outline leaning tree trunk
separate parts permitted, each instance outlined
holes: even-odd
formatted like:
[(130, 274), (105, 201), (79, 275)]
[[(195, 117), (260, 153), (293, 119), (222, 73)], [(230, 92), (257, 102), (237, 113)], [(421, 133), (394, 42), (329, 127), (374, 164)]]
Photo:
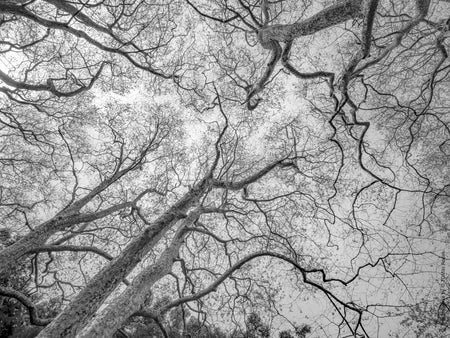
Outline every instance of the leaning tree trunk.
[(145, 300), (151, 293), (151, 289), (155, 283), (171, 271), (174, 261), (177, 256), (183, 241), (185, 232), (184, 228), (194, 222), (200, 216), (199, 212), (193, 211), (183, 222), (176, 234), (169, 247), (167, 247), (156, 262), (136, 276), (131, 285), (127, 287), (125, 291), (103, 310), (93, 321), (77, 338), (96, 338), (111, 337), (123, 324), (127, 319), (140, 309)]
[(102, 304), (123, 280), (155, 245), (168, 229), (179, 220), (186, 217), (185, 213), (193, 204), (197, 202), (207, 189), (210, 183), (210, 177), (204, 179), (195, 186), (167, 211), (159, 217), (138, 237), (127, 246), (122, 253), (98, 273), (74, 299), (55, 319), (52, 323), (45, 328), (38, 336), (38, 338), (75, 337), (86, 325)]
[[(77, 200), (72, 202), (69, 206), (49, 220), (37, 226), (29, 233), (24, 236), (12, 245), (0, 251), (0, 275), (7, 272), (30, 252), (46, 243), (49, 238), (58, 232), (62, 231), (78, 224), (89, 222), (99, 219), (125, 208), (132, 206), (132, 202), (125, 202), (94, 213), (86, 214), (81, 214), (80, 210), (92, 200), (96, 196), (105, 190), (129, 172), (134, 169), (133, 164), (119, 171), (116, 171), (113, 175), (101, 182), (86, 195)], [(140, 194), (138, 198), (139, 199), (145, 194)]]
[(59, 213), (51, 219), (39, 225), (29, 233), (12, 245), (0, 251), (0, 274), (5, 273), (19, 261), (28, 254), (33, 252), (37, 249), (45, 244), (50, 237), (59, 232), (69, 228), (77, 224), (87, 223), (96, 220), (133, 205), (133, 202), (125, 202), (94, 213), (88, 214), (80, 214), (78, 210), (82, 207), (78, 204), (77, 204)]

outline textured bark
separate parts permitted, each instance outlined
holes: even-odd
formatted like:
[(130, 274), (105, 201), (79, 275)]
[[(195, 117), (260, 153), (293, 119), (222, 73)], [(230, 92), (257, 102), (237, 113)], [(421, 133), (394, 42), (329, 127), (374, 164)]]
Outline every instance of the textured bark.
[(431, 0), (417, 0), (415, 1), (418, 14), (418, 18), (422, 19), (425, 18), (428, 13), (429, 8)]
[(138, 276), (139, 280), (136, 281), (121, 294), (118, 299), (114, 300), (113, 304), (108, 305), (106, 311), (101, 313), (98, 318), (94, 318), (90, 327), (77, 336), (76, 338), (111, 337), (134, 312), (138, 311), (147, 298), (151, 291), (151, 287), (161, 278), (165, 276), (171, 269), (173, 262), (172, 256), (177, 254), (179, 250), (172, 249), (171, 252), (164, 252), (158, 261), (146, 270), (148, 277)]
[(27, 254), (30, 249), (41, 246), (54, 234), (60, 229), (62, 223), (64, 224), (66, 220), (62, 217), (56, 217), (42, 224), (30, 233), (12, 245), (3, 249), (0, 253), (0, 275), (6, 273), (20, 261), (23, 256)]
[[(134, 66), (160, 77), (167, 79), (174, 79), (178, 76), (171, 74), (167, 75), (147, 64), (141, 63), (132, 56), (143, 51), (138, 47), (135, 51), (130, 53), (119, 48), (109, 46), (96, 39), (87, 31), (75, 28), (68, 23), (55, 20), (50, 20), (35, 13), (24, 5), (19, 6), (17, 2), (9, 1), (0, 3), (0, 13), (5, 13), (25, 18), (43, 27), (66, 32), (76, 37), (84, 40), (93, 46), (106, 52), (123, 56)], [(45, 85), (31, 85), (21, 82), (17, 82), (20, 88), (40, 91), (45, 90), (49, 91), (55, 95), (65, 97), (73, 96), (92, 87), (92, 86), (100, 75), (104, 66), (108, 63), (102, 63), (101, 66), (90, 82), (88, 86), (84, 86), (72, 92), (61, 92), (55, 89), (51, 81)], [(75, 16), (86, 25), (98, 32), (106, 33), (118, 43), (123, 43), (112, 32), (104, 27), (97, 25), (91, 20), (87, 20), (85, 16), (79, 11), (75, 12), (74, 7), (61, 1), (55, 0), (49, 0), (48, 2), (53, 4), (60, 10)]]
[(121, 254), (96, 275), (62, 312), (57, 316), (55, 320), (38, 335), (39, 338), (74, 337), (85, 327), (106, 299), (154, 246), (165, 233), (169, 229), (178, 221), (187, 217), (186, 212), (195, 205), (210, 188), (221, 188), (233, 190), (239, 190), (260, 179), (277, 167), (285, 168), (296, 166), (292, 159), (284, 159), (272, 162), (241, 181), (220, 181), (212, 178), (213, 172), (217, 165), (219, 157), (218, 145), (224, 132), (224, 128), (216, 144), (217, 155), (209, 171), (201, 181), (197, 184), (176, 203), (147, 227), (145, 231), (128, 245)]
[(156, 282), (170, 272), (172, 268), (174, 260), (178, 255), (179, 250), (184, 238), (184, 228), (190, 225), (199, 217), (199, 213), (194, 211), (186, 218), (169, 246), (155, 263), (138, 274), (129, 287), (100, 313), (98, 318), (93, 319), (92, 324), (76, 338), (96, 338), (109, 337), (113, 335), (115, 331), (119, 329), (127, 319), (140, 309), (145, 300), (151, 292), (151, 289)]
[(83, 329), (106, 299), (154, 246), (170, 227), (179, 220), (185, 217), (187, 211), (204, 193), (209, 187), (210, 177), (204, 179), (194, 187), (186, 194), (166, 212), (157, 219), (138, 237), (129, 244), (121, 254), (95, 276), (88, 284), (61, 313), (57, 316), (55, 320), (42, 331), (38, 336), (39, 338), (74, 337)]
[(287, 42), (299, 37), (313, 34), (322, 30), (361, 16), (362, 12), (362, 5), (365, 0), (347, 0), (329, 7), (307, 19), (293, 24), (279, 25), (275, 25), (264, 27), (259, 31), (258, 37), (261, 44), (264, 48), (271, 49), (270, 45), (270, 41)]
[(117, 169), (113, 175), (101, 182), (87, 194), (77, 200), (72, 200), (69, 205), (51, 219), (37, 226), (29, 233), (12, 245), (0, 251), (0, 275), (6, 272), (26, 255), (39, 247), (43, 246), (49, 238), (58, 232), (69, 228), (77, 224), (85, 223), (100, 219), (135, 204), (139, 199), (152, 190), (148, 189), (144, 191), (136, 197), (134, 201), (121, 203), (97, 212), (88, 214), (81, 214), (80, 210), (85, 206), (96, 196), (105, 190), (120, 179), (129, 172), (135, 169), (138, 164), (142, 161), (148, 151), (146, 149), (137, 160), (129, 166), (121, 170)]
[(376, 13), (379, 1), (380, 0), (368, 0), (367, 8), (364, 10), (365, 14), (365, 17), (363, 25), (362, 36), (362, 58), (366, 58), (369, 54), (371, 45), (372, 33), (373, 26)]
[(78, 211), (81, 207), (71, 208), (64, 212), (57, 215), (50, 220), (36, 227), (35, 229), (12, 245), (4, 249), (0, 253), (0, 275), (6, 272), (26, 255), (33, 252), (38, 248), (43, 246), (49, 238), (58, 232), (69, 228), (77, 224), (89, 222), (99, 219), (132, 205), (130, 201), (129, 203), (123, 203), (92, 214), (79, 214)]
[[(248, 110), (254, 110), (258, 105), (261, 99), (254, 99), (254, 97), (262, 91), (272, 75), (279, 60), (282, 59), (282, 63), (292, 73), (301, 78), (307, 77), (312, 78), (324, 76), (320, 72), (309, 75), (296, 71), (294, 67), (288, 62), (288, 54), (293, 40), (299, 37), (314, 34), (322, 30), (358, 17), (364, 16), (367, 12), (368, 0), (347, 0), (338, 3), (325, 9), (305, 20), (293, 24), (277, 25), (266, 25), (269, 18), (267, 7), (267, 1), (263, 1), (263, 12), (265, 19), (265, 24), (258, 32), (258, 41), (262, 47), (271, 51), (271, 58), (263, 74), (248, 93), (246, 102)], [(333, 76), (329, 73), (324, 75), (329, 78), (332, 86)], [(283, 50), (280, 43), (285, 43), (287, 47)]]

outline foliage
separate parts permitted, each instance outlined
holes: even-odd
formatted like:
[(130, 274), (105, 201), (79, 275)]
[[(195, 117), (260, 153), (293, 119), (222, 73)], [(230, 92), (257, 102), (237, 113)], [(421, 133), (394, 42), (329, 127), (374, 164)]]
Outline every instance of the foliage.
[(267, 325), (263, 323), (261, 318), (260, 317), (258, 313), (252, 312), (246, 319), (246, 333), (245, 331), (244, 337), (249, 338), (266, 338), (270, 337), (270, 329)]
[(286, 330), (279, 333), (279, 338), (293, 338), (293, 337), (290, 331)]
[(441, 300), (427, 301), (423, 300), (422, 302), (416, 304), (409, 309), (406, 317), (402, 320), (401, 324), (407, 329), (409, 334), (414, 334), (415, 337), (433, 338), (434, 337), (444, 337), (450, 334), (450, 323), (449, 319), (450, 313), (449, 309), (445, 305), (445, 301)]
[[(14, 332), (21, 330), (27, 331), (30, 330), (22, 325), (27, 322), (27, 316), (26, 311), (17, 300), (10, 298), (0, 296), (0, 337), (7, 337), (12, 336)], [(0, 286), (5, 287), (11, 287), (29, 296), (27, 287), (30, 281), (24, 263), (15, 266), (14, 269), (10, 270), (8, 274), (1, 275), (0, 280)], [(0, 229), (1, 238), (0, 241), (0, 246), (8, 246), (14, 243), (14, 240), (11, 233), (8, 229)]]
[[(174, 308), (168, 313), (163, 326), (168, 337), (173, 338), (191, 337), (208, 338), (227, 338), (227, 335), (220, 328), (199, 319), (199, 318), (192, 316), (188, 310), (183, 310), (180, 308)], [(124, 327), (129, 337), (135, 338), (146, 337), (152, 337), (163, 338), (165, 337), (159, 325), (151, 318), (146, 318), (136, 317), (129, 320)], [(167, 296), (158, 299), (152, 304), (152, 308), (156, 310), (160, 309), (170, 303), (171, 298)], [(115, 337), (119, 337), (122, 335), (116, 333)]]
[(311, 327), (307, 325), (300, 325), (302, 326), (295, 327), (294, 332), (292, 332), (289, 330), (281, 331), (279, 334), (279, 338), (294, 338), (294, 336), (298, 338), (303, 338), (307, 337), (308, 334), (311, 333)]
[[(27, 325), (30, 320), (30, 315), (23, 306), (17, 299), (0, 296), (0, 337), (13, 337), (20, 338), (35, 337), (41, 330), (42, 326)], [(59, 311), (59, 303), (57, 299), (51, 299), (42, 301), (39, 296), (33, 293), (30, 289), (31, 280), (25, 262), (20, 263), (22, 264), (18, 264), (7, 274), (3, 274), (0, 280), (0, 287), (8, 287), (20, 292), (27, 297), (37, 303), (37, 312), (44, 318), (52, 318), (56, 316)], [(0, 241), (0, 246), (8, 246), (13, 244), (16, 240), (8, 229), (0, 229), (1, 238)]]

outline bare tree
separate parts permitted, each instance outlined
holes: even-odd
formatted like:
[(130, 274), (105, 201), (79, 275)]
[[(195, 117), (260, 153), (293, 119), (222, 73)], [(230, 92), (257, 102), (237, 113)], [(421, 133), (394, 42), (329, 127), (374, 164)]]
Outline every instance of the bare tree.
[[(1, 227), (16, 236), (14, 242), (0, 250), (0, 272), (4, 277), (20, 261), (31, 293), (58, 299), (61, 310), (54, 319), (41, 316), (32, 297), (8, 285), (0, 285), (0, 296), (15, 299), (29, 310), (30, 323), (44, 327), (38, 337), (103, 337), (127, 333), (134, 317), (153, 321), (165, 338), (170, 315), (176, 314), (178, 334), (188, 334), (189, 322), (213, 324), (218, 313), (226, 318), (224, 328), (231, 332), (247, 332), (245, 317), (264, 310), (264, 334), (292, 331), (301, 324), (314, 336), (365, 337), (388, 334), (381, 324), (418, 321), (413, 309), (422, 309), (424, 297), (446, 299), (446, 292), (436, 287), (445, 276), (449, 205), (450, 107), (448, 42), (449, 38), (449, 4), (444, 1), (386, 1), (360, 0), (312, 2), (254, 0), (216, 1), (187, 0), (166, 2), (106, 0), (102, 1), (22, 0), (0, 3), (0, 93), (0, 207)], [(302, 301), (315, 317), (291, 319), (282, 306), (288, 301), (296, 306)]]

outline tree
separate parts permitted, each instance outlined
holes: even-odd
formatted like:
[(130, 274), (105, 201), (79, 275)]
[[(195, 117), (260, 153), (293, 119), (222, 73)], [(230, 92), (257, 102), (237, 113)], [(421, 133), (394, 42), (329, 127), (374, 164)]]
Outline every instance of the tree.
[[(34, 337), (40, 332), (40, 327), (23, 325), (28, 322), (35, 325), (46, 325), (51, 321), (47, 318), (51, 318), (58, 310), (52, 301), (45, 301), (38, 306), (34, 306), (33, 302), (39, 301), (38, 297), (30, 293), (29, 289), (30, 281), (30, 276), (23, 274), (26, 270), (23, 263), (17, 265), (9, 272), (8, 276), (4, 276), (0, 281), (0, 290), (3, 295), (8, 297), (0, 297), (0, 317), (1, 319), (0, 332), (1, 337)], [(0, 246), (5, 247), (13, 244), (18, 239), (14, 239), (8, 229), (0, 229)], [(28, 313), (25, 313), (23, 308), (20, 303), (28, 305)], [(42, 317), (38, 317), (38, 312)]]
[(252, 312), (248, 317), (246, 320), (246, 332), (243, 336), (250, 338), (255, 338), (259, 337), (264, 338), (268, 338), (270, 335), (270, 328), (262, 322), (261, 318), (260, 317), (258, 313)]
[(417, 337), (431, 337), (446, 336), (450, 331), (448, 321), (442, 321), (439, 315), (440, 308), (439, 308), (442, 303), (436, 306), (430, 302), (423, 301), (410, 308), (406, 317), (402, 322), (402, 326), (407, 329), (408, 334), (413, 334)]
[(279, 338), (293, 338), (293, 337), (290, 331), (286, 330), (279, 333)]
[[(422, 316), (408, 310), (424, 297), (442, 299), (439, 289), (448, 241), (450, 128), (450, 86), (448, 1), (397, 1), (353, 0), (312, 2), (252, 0), (174, 0), (161, 3), (147, 0), (10, 0), (0, 3), (0, 225), (19, 240), (0, 250), (0, 278), (5, 281), (12, 270), (16, 276), (27, 276), (27, 292), (18, 284), (2, 285), (0, 296), (14, 300), (16, 318), (27, 308), (31, 324), (44, 327), (37, 337), (102, 337), (131, 334), (223, 336), (222, 330), (250, 337), (268, 337), (290, 324), (280, 335), (363, 337), (387, 334), (384, 323), (421, 325)], [(309, 312), (289, 319), (287, 305)], [(38, 305), (42, 298), (49, 320)], [(265, 324), (257, 313), (264, 313)]]
[(295, 327), (294, 331), (292, 334), (291, 330), (285, 330), (280, 332), (279, 334), (279, 338), (294, 338), (294, 334), (296, 338), (303, 338), (307, 337), (308, 334), (311, 333), (311, 327), (307, 325), (300, 325), (302, 326)]
[[(14, 298), (0, 297), (0, 315), (1, 320), (0, 331), (0, 336), (10, 336), (17, 327), (21, 326), (25, 316), (23, 309)], [(24, 269), (20, 266), (12, 271), (11, 270), (8, 277), (4, 276), (0, 282), (0, 286), (2, 289), (9, 288), (13, 288), (23, 293), (26, 292), (26, 286), (28, 282), (28, 279), (26, 275), (21, 274)], [(0, 244), (4, 247), (12, 244), (13, 240), (11, 237), (11, 233), (6, 229), (0, 229), (0, 236), (1, 234)]]
[[(211, 324), (207, 323), (199, 318), (194, 316), (190, 316), (189, 313), (183, 312), (181, 308), (177, 308), (170, 310), (163, 324), (155, 320), (155, 318), (133, 317), (128, 321), (124, 327), (127, 331), (129, 336), (134, 338), (143, 337), (168, 337), (175, 338), (188, 337), (211, 338), (227, 338), (228, 336), (219, 328)], [(153, 306), (153, 309), (160, 309), (170, 303), (171, 299), (168, 297), (164, 297), (164, 298), (157, 300)]]

